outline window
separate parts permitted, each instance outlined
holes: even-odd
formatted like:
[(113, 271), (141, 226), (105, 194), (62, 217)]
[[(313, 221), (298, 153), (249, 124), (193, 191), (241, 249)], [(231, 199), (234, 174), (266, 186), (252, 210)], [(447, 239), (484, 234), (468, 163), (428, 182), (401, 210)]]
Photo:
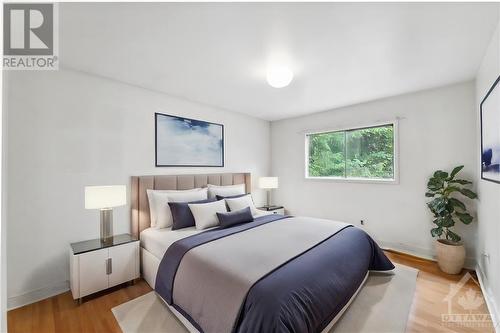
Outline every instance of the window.
[(395, 131), (396, 123), (386, 124), (368, 127), (317, 133), (306, 134), (306, 178), (326, 178), (356, 180), (396, 181)]

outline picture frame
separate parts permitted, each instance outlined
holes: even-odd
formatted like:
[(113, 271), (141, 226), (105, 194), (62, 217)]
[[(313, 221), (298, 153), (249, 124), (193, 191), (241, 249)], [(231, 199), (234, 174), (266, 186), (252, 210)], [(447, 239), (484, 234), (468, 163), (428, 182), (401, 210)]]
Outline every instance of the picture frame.
[(481, 157), (481, 179), (500, 184), (500, 87), (499, 89), (500, 75), (493, 84), (480, 104)]
[(224, 167), (224, 125), (201, 120), (160, 113), (155, 113), (155, 167)]

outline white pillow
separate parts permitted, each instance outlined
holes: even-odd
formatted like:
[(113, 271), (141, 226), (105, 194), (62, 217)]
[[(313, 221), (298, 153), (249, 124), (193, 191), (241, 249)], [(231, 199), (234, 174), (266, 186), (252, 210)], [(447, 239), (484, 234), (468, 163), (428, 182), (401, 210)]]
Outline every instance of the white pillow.
[(208, 189), (208, 197), (211, 198), (216, 198), (216, 195), (223, 196), (223, 197), (236, 195), (245, 194), (245, 184), (241, 184), (224, 186), (220, 186), (209, 184), (207, 185)]
[(163, 193), (192, 192), (201, 190), (201, 188), (194, 188), (196, 189), (184, 190), (156, 190), (148, 189), (146, 190), (147, 194), (150, 212), (150, 215), (151, 227), (155, 227), (156, 226), (157, 216), (156, 206), (154, 202), (154, 193)]
[(188, 205), (194, 218), (195, 222), (196, 229), (200, 230), (205, 229), (219, 225), (219, 221), (217, 216), (217, 212), (223, 213), (227, 212), (226, 202), (223, 200), (213, 202), (200, 204), (190, 204)]
[(261, 214), (259, 214), (259, 210), (256, 208), (254, 203), (250, 194), (244, 196), (236, 198), (226, 198), (225, 200), (228, 206), (230, 211), (235, 211), (243, 209), (247, 207), (249, 207), (251, 211), (253, 217), (255, 217)]
[(172, 225), (172, 216), (168, 202), (187, 202), (207, 199), (207, 188), (199, 188), (194, 190), (176, 191), (151, 191), (152, 202), (150, 201), (152, 209), (151, 222), (151, 226), (157, 228), (166, 228)]

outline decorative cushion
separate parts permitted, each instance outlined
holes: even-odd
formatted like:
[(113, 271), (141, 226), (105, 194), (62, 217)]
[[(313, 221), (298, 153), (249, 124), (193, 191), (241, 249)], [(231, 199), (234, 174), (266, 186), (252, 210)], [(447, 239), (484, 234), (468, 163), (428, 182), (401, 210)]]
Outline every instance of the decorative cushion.
[(188, 204), (194, 218), (195, 222), (196, 229), (200, 230), (209, 228), (217, 226), (219, 223), (217, 216), (217, 213), (222, 213), (227, 212), (226, 204), (224, 200), (214, 201), (214, 202), (195, 204)]
[(225, 199), (238, 198), (246, 195), (248, 194), (240, 194), (236, 195), (226, 196), (216, 195), (216, 199), (219, 200)]
[(168, 204), (170, 208), (172, 216), (173, 221), (171, 230), (175, 230), (195, 226), (195, 221), (190, 208), (189, 209), (189, 204), (195, 204), (206, 203), (215, 201), (215, 199), (206, 199), (204, 200), (195, 201), (189, 202), (169, 202)]
[(172, 216), (168, 202), (187, 202), (194, 201), (203, 200), (207, 199), (207, 188), (203, 188), (196, 191), (167, 192), (159, 192), (153, 193), (153, 202), (156, 212), (156, 223), (155, 228), (166, 228), (171, 226), (173, 222)]
[(216, 195), (224, 196), (229, 196), (245, 194), (245, 184), (241, 184), (224, 186), (220, 186), (209, 184), (207, 185), (208, 189), (208, 197), (211, 198), (216, 198)]
[(248, 194), (246, 195), (234, 198), (226, 198), (225, 200), (228, 206), (230, 211), (235, 211), (240, 210), (244, 208), (249, 207), (253, 216), (255, 217), (255, 216), (259, 215), (259, 212), (255, 206), (251, 196), (252, 195)]
[(238, 224), (250, 222), (254, 220), (249, 206), (245, 208), (240, 210), (224, 213), (216, 213), (221, 227), (224, 228), (230, 227)]
[(147, 194), (150, 212), (150, 217), (151, 227), (155, 227), (156, 226), (157, 216), (157, 212), (156, 205), (154, 201), (154, 198), (155, 194), (160, 193), (168, 193), (189, 192), (193, 192), (201, 190), (201, 188), (194, 188), (196, 189), (184, 190), (156, 190), (148, 189), (146, 190)]

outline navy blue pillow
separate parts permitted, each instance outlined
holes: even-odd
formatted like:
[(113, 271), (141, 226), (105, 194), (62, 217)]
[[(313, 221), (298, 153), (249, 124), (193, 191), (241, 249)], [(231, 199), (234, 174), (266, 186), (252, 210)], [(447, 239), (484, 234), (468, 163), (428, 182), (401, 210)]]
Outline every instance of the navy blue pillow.
[(249, 207), (240, 210), (224, 213), (216, 213), (219, 220), (221, 228), (231, 227), (237, 224), (245, 223), (253, 221), (253, 217), (251, 211)]
[(169, 202), (170, 209), (172, 214), (173, 222), (171, 230), (175, 230), (195, 226), (195, 221), (191, 211), (188, 204), (199, 204), (211, 202), (216, 201), (213, 197), (209, 199), (207, 199), (189, 202)]
[(241, 194), (229, 196), (226, 196), (216, 195), (216, 199), (219, 200), (226, 199), (237, 198), (242, 197), (247, 195), (247, 193), (243, 194)]

